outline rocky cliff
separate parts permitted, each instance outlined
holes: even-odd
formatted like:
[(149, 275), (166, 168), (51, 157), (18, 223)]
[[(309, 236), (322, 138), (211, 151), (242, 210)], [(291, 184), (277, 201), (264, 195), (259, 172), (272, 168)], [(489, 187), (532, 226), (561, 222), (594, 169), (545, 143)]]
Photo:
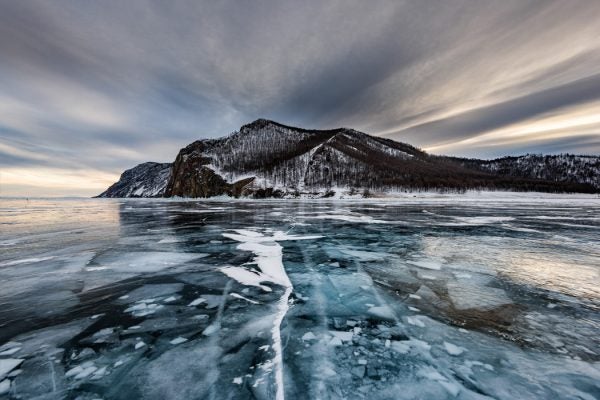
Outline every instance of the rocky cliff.
[(164, 195), (168, 180), (170, 175), (171, 163), (164, 163), (146, 162), (123, 172), (118, 182), (112, 185), (105, 191), (96, 197), (163, 197)]
[(212, 160), (206, 153), (209, 148), (206, 142), (198, 141), (189, 145), (180, 151), (173, 165), (166, 189), (164, 193), (165, 197), (181, 196), (182, 197), (210, 197), (224, 195), (239, 197), (246, 186), (254, 181), (255, 177), (250, 177), (236, 181), (231, 183), (226, 181), (223, 177), (219, 175), (210, 167)]

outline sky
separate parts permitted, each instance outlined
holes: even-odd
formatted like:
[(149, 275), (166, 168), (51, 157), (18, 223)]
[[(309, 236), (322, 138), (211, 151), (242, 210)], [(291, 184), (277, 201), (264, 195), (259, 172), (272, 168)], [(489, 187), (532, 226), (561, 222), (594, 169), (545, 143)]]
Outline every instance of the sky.
[(88, 196), (98, 194), (116, 180), (122, 171), (144, 161), (172, 162), (180, 148), (197, 139), (223, 136), (260, 117), (304, 128), (333, 128), (343, 126), (413, 144), (431, 153), (483, 158), (530, 153), (561, 153), (600, 154), (600, 0), (532, 0), (314, 1), (168, 1), (0, 0), (0, 196)]

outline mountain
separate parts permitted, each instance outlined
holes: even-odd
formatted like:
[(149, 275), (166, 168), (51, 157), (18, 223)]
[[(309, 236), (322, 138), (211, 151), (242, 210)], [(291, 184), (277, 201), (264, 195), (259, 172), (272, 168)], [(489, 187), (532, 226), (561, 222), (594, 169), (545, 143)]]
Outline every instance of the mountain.
[(123, 172), (118, 182), (115, 183), (97, 197), (163, 197), (170, 173), (172, 163), (166, 163), (146, 162)]
[(301, 194), (328, 195), (340, 190), (355, 192), (410, 190), (462, 191), (468, 189), (595, 193), (600, 191), (599, 172), (600, 157), (570, 156), (571, 155), (507, 157), (491, 161), (430, 155), (410, 145), (344, 128), (328, 130), (310, 130), (292, 127), (260, 118), (224, 138), (199, 140), (182, 149), (172, 164), (145, 163), (124, 172), (120, 180), (98, 197), (209, 197), (221, 195), (263, 197), (297, 196)]
[(600, 157), (596, 156), (587, 156), (566, 154), (556, 155), (537, 155), (527, 154), (527, 155), (516, 157), (505, 157), (492, 160), (462, 159), (456, 159), (462, 166), (502, 175), (525, 178), (564, 182), (576, 184), (581, 183), (588, 184), (596, 188), (600, 188)]

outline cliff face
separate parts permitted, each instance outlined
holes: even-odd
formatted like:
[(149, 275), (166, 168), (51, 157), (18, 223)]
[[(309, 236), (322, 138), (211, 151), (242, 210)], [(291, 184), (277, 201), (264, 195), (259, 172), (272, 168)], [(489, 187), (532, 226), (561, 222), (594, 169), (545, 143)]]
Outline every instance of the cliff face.
[(173, 164), (146, 163), (125, 172), (119, 181), (105, 192), (101, 197), (151, 197), (155, 196), (208, 197), (224, 195), (235, 196), (274, 197), (300, 193), (323, 194), (342, 189), (373, 190), (455, 190), (476, 189), (559, 192), (600, 192), (598, 173), (598, 157), (569, 159), (563, 163), (557, 156), (542, 163), (536, 158), (510, 157), (490, 161), (465, 159), (430, 155), (410, 145), (368, 135), (351, 129), (311, 130), (291, 127), (266, 120), (257, 120), (228, 136), (218, 139), (199, 140), (180, 150)]
[(176, 196), (185, 197), (210, 197), (224, 195), (238, 197), (242, 194), (243, 188), (253, 181), (253, 177), (241, 180), (233, 183), (229, 183), (212, 169), (208, 167), (212, 159), (204, 154), (207, 149), (206, 142), (198, 141), (189, 145), (180, 151), (173, 165), (164, 195), (166, 197), (172, 197)]
[(123, 172), (118, 182), (112, 185), (104, 192), (96, 197), (163, 197), (166, 189), (167, 181), (170, 175), (171, 163), (164, 163), (146, 162)]

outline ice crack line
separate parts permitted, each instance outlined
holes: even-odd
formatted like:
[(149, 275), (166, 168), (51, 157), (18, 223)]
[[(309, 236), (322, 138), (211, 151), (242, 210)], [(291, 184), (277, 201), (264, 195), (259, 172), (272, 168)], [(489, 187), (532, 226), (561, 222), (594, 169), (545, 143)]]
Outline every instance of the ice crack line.
[(284, 400), (283, 365), (283, 352), (281, 340), (281, 324), (289, 308), (289, 298), (293, 290), (293, 286), (284, 268), (282, 248), (276, 241), (291, 240), (315, 239), (323, 236), (302, 236), (290, 235), (280, 231), (274, 232), (272, 236), (267, 236), (255, 231), (239, 229), (233, 231), (237, 233), (224, 233), (223, 236), (241, 242), (237, 247), (238, 249), (252, 252), (255, 256), (253, 261), (261, 272), (251, 271), (243, 267), (225, 267), (220, 270), (231, 278), (245, 285), (257, 286), (266, 291), (271, 291), (270, 287), (263, 284), (267, 282), (271, 282), (284, 288), (284, 292), (277, 302), (277, 310), (271, 331), (272, 335), (272, 347), (275, 355), (273, 360), (274, 374), (276, 386), (276, 400)]

